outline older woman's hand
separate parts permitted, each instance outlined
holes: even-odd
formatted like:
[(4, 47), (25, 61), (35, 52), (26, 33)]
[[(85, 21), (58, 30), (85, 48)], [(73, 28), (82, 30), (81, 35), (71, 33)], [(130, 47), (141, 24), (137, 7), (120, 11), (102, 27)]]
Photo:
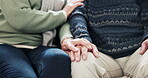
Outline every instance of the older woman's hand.
[(81, 3), (85, 0), (68, 0), (68, 2), (63, 9), (63, 11), (65, 11), (67, 15), (68, 17), (74, 9), (79, 6), (83, 5), (83, 3)]

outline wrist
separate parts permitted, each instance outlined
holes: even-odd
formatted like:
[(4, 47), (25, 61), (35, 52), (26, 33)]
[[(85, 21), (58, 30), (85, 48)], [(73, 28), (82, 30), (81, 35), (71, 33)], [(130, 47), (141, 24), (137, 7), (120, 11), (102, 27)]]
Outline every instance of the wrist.
[(72, 40), (74, 38), (70, 37), (66, 37), (68, 38), (64, 38), (61, 42), (62, 45), (63, 43), (64, 42), (68, 40)]
[(65, 11), (66, 16), (68, 16), (67, 8), (67, 4), (63, 9), (64, 13)]

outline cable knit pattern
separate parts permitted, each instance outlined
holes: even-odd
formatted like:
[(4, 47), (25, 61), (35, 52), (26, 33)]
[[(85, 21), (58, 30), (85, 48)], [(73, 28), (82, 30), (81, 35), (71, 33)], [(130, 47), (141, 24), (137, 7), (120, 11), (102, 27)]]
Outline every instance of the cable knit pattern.
[(127, 56), (131, 54), (140, 47), (141, 41), (146, 39), (147, 37), (148, 39), (148, 0), (85, 0), (84, 3), (86, 5), (77, 8), (71, 15), (70, 17), (70, 21), (69, 21), (71, 26), (70, 28), (75, 39), (76, 38), (84, 38), (95, 44), (98, 47), (99, 51), (100, 51), (113, 57), (113, 58), (117, 58)]

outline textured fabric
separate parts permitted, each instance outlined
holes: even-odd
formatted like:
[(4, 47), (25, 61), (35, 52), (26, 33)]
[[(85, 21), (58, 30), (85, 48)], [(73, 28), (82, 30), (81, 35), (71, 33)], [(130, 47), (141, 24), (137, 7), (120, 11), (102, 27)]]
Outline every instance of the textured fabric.
[(84, 38), (95, 44), (101, 52), (102, 52), (113, 57), (113, 58), (117, 58), (126, 56), (130, 55), (136, 50), (140, 47), (141, 41), (146, 39), (148, 35), (147, 36), (148, 26), (148, 0), (85, 0), (84, 3), (86, 5), (77, 8), (71, 15), (70, 20), (70, 27), (71, 31), (74, 36), (74, 38)]
[[(63, 0), (42, 0), (42, 5), (41, 10), (47, 12), (50, 10), (55, 11), (60, 11), (61, 10), (65, 3), (65, 1)], [(52, 46), (52, 44), (53, 40), (56, 35), (56, 31), (54, 28), (53, 30), (47, 31), (43, 33), (43, 45), (46, 46)]]
[(148, 71), (147, 73), (148, 64), (147, 59), (148, 61), (148, 51), (143, 55), (139, 55), (139, 53), (140, 49), (139, 49), (135, 51), (131, 56), (119, 58), (120, 59), (113, 59), (113, 58), (102, 53), (99, 53), (100, 57), (99, 58), (95, 58), (93, 54), (92, 53), (88, 53), (88, 57), (86, 61), (81, 60), (80, 62), (72, 62), (71, 69), (72, 67), (72, 78), (148, 78)]
[(54, 11), (58, 11), (62, 9), (66, 1), (64, 0), (42, 0), (42, 5), (41, 10), (46, 11), (53, 10)]
[(63, 11), (52, 11), (44, 12), (46, 11), (41, 11), (41, 0), (0, 0), (0, 43), (2, 43), (14, 45), (22, 45), (37, 46), (42, 45), (42, 42), (43, 38), (41, 33), (48, 31), (62, 25), (66, 20), (67, 19), (65, 16)]
[(125, 63), (123, 71), (125, 75), (131, 78), (148, 78), (148, 70), (147, 72), (148, 66), (148, 61), (147, 63), (148, 57), (148, 49), (145, 54), (141, 55), (139, 55), (140, 49), (140, 48), (134, 52), (135, 53), (131, 55), (126, 63)]
[(46, 47), (41, 46), (33, 50), (29, 49), (21, 48), (22, 49), (18, 48), (8, 45), (2, 44), (0, 46), (0, 78), (71, 78), (71, 75), (70, 70), (71, 72), (70, 65), (70, 59), (68, 55), (63, 51), (59, 49)]
[(65, 23), (61, 28), (60, 31), (59, 36), (60, 34), (60, 39), (61, 43), (65, 38), (72, 38), (73, 37), (70, 31), (70, 30), (69, 26), (70, 27), (69, 23)]
[(93, 54), (90, 52), (89, 54), (88, 52), (88, 57), (86, 61), (81, 60), (80, 62), (72, 62), (71, 66), (72, 72), (71, 71), (72, 75), (72, 78), (114, 78), (123, 76), (123, 75), (120, 65), (112, 58), (102, 53), (99, 53), (100, 57), (99, 58), (95, 58)]

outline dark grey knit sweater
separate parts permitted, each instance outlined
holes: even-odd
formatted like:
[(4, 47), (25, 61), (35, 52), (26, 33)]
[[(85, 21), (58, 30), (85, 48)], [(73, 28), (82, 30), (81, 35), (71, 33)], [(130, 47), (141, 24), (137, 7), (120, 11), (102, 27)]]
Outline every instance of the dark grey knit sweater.
[(75, 39), (76, 38), (84, 38), (95, 44), (98, 48), (98, 50), (104, 53), (113, 57), (113, 58), (117, 58), (126, 56), (131, 55), (134, 51), (140, 47), (140, 42), (147, 38), (148, 34), (147, 35), (148, 27), (148, 0), (85, 0), (84, 4), (86, 5), (77, 8), (71, 15), (69, 21), (71, 26), (70, 27), (72, 33)]

